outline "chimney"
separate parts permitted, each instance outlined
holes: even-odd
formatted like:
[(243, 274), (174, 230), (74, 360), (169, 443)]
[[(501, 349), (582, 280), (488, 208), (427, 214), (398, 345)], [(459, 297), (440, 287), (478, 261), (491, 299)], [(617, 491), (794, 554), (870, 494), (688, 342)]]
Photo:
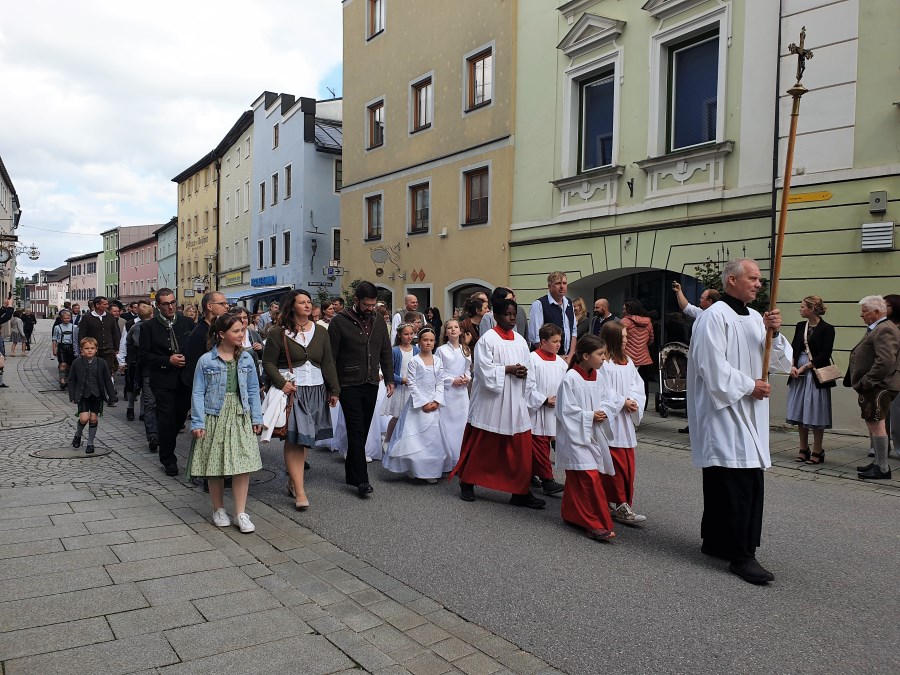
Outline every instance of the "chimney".
[(301, 111), (304, 116), (304, 141), (311, 143), (315, 141), (315, 124), (316, 102), (315, 98), (301, 97), (300, 101), (301, 105)]

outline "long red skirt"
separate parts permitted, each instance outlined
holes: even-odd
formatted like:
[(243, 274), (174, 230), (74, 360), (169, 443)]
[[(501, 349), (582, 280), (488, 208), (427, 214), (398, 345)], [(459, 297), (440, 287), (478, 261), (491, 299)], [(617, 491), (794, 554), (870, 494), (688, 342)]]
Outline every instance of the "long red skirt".
[(633, 505), (635, 466), (635, 456), (633, 448), (625, 448), (609, 447), (616, 474), (612, 476), (602, 473), (601, 480), (607, 497), (618, 505), (624, 503)]
[(582, 471), (572, 470), (566, 470), (566, 488), (563, 494), (561, 509), (561, 515), (564, 521), (573, 525), (589, 530), (602, 529), (613, 530), (613, 523), (609, 510), (608, 501), (602, 485), (602, 474), (597, 470)]
[(533, 473), (539, 478), (543, 480), (553, 479), (554, 475), (550, 459), (551, 443), (550, 444), (551, 437), (532, 434)]
[(460, 459), (448, 478), (458, 474), (461, 482), (473, 484), (487, 488), (514, 494), (523, 494), (528, 493), (532, 474), (532, 433), (527, 431), (512, 435), (503, 435), (477, 428), (467, 424), (463, 435)]

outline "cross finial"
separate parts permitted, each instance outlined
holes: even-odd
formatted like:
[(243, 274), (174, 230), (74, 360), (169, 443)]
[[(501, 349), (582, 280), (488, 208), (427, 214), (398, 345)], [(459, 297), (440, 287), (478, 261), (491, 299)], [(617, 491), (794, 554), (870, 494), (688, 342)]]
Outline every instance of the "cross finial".
[(797, 70), (796, 75), (798, 85), (801, 81), (802, 77), (805, 70), (806, 60), (813, 58), (813, 52), (804, 48), (805, 42), (806, 30), (804, 25), (801, 30), (799, 46), (793, 43), (789, 44), (788, 51), (798, 56)]

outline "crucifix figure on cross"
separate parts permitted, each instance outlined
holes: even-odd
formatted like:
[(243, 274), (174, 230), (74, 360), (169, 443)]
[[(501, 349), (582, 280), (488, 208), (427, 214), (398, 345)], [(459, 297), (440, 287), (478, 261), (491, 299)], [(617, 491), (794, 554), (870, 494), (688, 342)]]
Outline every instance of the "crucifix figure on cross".
[(803, 26), (800, 35), (800, 41), (799, 46), (793, 43), (788, 46), (788, 51), (792, 54), (798, 55), (797, 72), (796, 76), (798, 85), (802, 78), (806, 65), (806, 59), (813, 59), (813, 52), (804, 48), (806, 33), (805, 26)]

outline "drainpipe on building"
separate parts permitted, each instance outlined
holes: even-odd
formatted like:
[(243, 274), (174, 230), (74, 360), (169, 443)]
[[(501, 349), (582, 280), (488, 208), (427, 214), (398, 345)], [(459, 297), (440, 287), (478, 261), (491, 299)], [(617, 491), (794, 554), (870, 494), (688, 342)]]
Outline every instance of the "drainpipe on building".
[(215, 161), (216, 181), (216, 207), (215, 211), (216, 217), (216, 228), (215, 247), (214, 251), (215, 257), (212, 263), (214, 267), (215, 272), (209, 271), (211, 286), (211, 290), (218, 291), (218, 262), (220, 247), (220, 236), (221, 206), (220, 202), (221, 182), (221, 161), (217, 157)]
[(778, 212), (777, 191), (777, 178), (779, 166), (780, 111), (779, 107), (780, 85), (780, 48), (782, 36), (782, 26), (783, 0), (779, 0), (777, 41), (776, 50), (776, 74), (774, 104), (774, 120), (773, 129), (774, 139), (772, 173), (771, 212), (771, 227), (769, 253), (769, 266), (770, 274), (774, 269), (775, 243), (777, 235), (777, 218)]

